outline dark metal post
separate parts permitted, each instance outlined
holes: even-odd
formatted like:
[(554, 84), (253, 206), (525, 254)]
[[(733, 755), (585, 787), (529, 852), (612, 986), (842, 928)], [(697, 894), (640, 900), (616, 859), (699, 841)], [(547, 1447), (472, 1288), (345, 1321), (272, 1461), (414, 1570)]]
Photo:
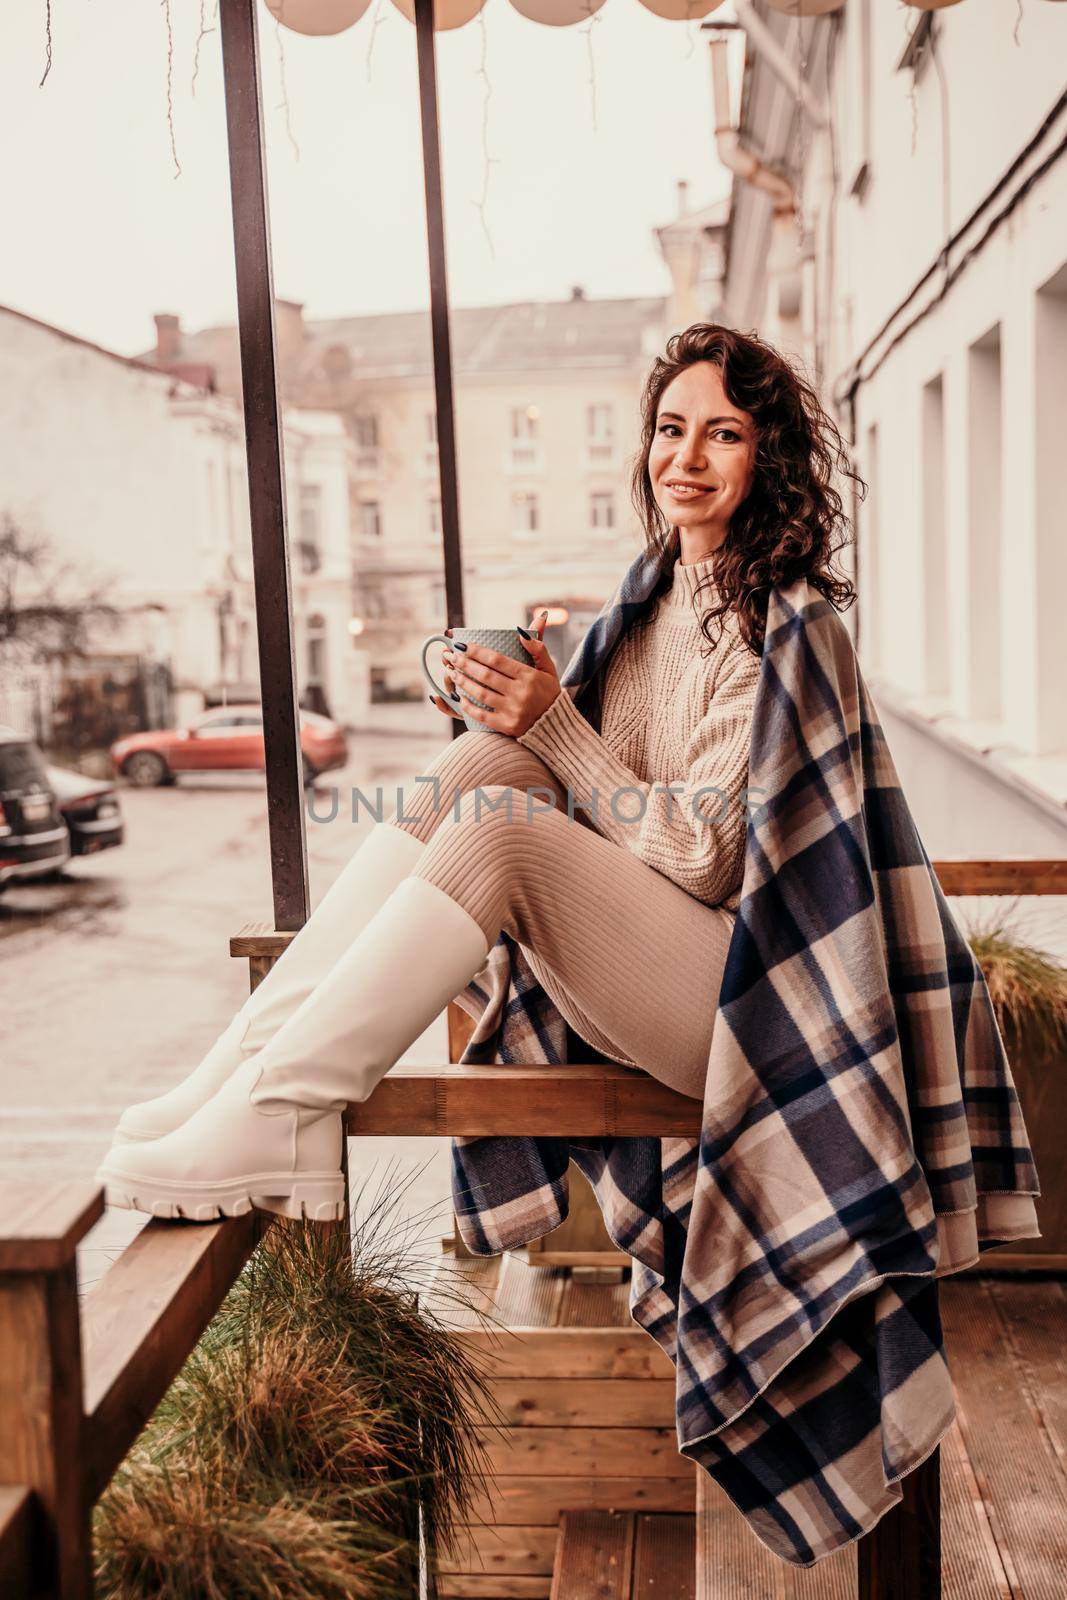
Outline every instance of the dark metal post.
[[(446, 597), (447, 626), (463, 626), (465, 620), (458, 493), (454, 400), (446, 263), (434, 31), (434, 0), (414, 0), (430, 283), (431, 332), (436, 405)], [(452, 731), (455, 738), (465, 731), (463, 722), (455, 720)]]
[(277, 380), (273, 282), (259, 74), (259, 45), (256, 12), (258, 0), (221, 0), (220, 17), (224, 73), (256, 610), (265, 751), (267, 801), (275, 927), (284, 932), (300, 928), (310, 914), (301, 754), (299, 740), (284, 478), (283, 443)]

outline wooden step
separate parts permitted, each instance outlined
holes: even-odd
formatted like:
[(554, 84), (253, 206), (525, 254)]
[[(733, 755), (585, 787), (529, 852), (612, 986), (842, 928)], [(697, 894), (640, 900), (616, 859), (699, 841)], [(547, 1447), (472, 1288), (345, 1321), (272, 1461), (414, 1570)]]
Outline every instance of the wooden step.
[[(496, 1414), (484, 1420), (489, 1471), (454, 1550), (442, 1555), (438, 1591), (443, 1600), (549, 1600), (560, 1517), (612, 1513), (630, 1529), (631, 1569), (659, 1562), (649, 1535), (636, 1531), (643, 1519), (664, 1528), (693, 1520), (696, 1469), (678, 1453), (675, 1438), (675, 1371), (668, 1357), (629, 1315), (629, 1285), (619, 1281), (591, 1281), (562, 1269), (537, 1269), (512, 1255), (484, 1260), (444, 1258), (424, 1301), (427, 1311), (458, 1334), (487, 1372), (493, 1402), (507, 1424), (498, 1430)], [(494, 1319), (482, 1327), (478, 1314)]]
[(692, 1600), (695, 1595), (695, 1517), (688, 1515), (655, 1515), (636, 1513), (567, 1511), (561, 1516), (551, 1588), (551, 1600)]

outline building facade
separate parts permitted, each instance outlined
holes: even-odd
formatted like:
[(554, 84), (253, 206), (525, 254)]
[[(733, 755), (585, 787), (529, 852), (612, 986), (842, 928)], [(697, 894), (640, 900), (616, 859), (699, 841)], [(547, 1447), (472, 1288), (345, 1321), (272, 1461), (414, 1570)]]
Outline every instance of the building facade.
[[(183, 719), (222, 698), (259, 697), (243, 423), (233, 399), (116, 354), (17, 312), (0, 308), (0, 509), (23, 545), (43, 544), (48, 555), (39, 572), (20, 574), (21, 600), (32, 605), (36, 587), (59, 584), (70, 607), (95, 594), (111, 612), (92, 621), (82, 657), (41, 667), (28, 640), (15, 638), (3, 662), (4, 697), (0, 720), (33, 721), (25, 730), (48, 736), (53, 715), (65, 695), (86, 703), (93, 689), (120, 702), (118, 721)], [(291, 409), (285, 415), (289, 519), (294, 551), (294, 608), (300, 684), (308, 703), (324, 703), (344, 721), (349, 717), (350, 542), (347, 439), (336, 415)]]
[(992, 8), (972, 0), (934, 11), (849, 0), (832, 15), (799, 20), (771, 11), (764, 2), (753, 7), (779, 50), (749, 40), (738, 136), (780, 181), (776, 192), (735, 177), (724, 294), (725, 317), (737, 326), (755, 326), (803, 360), (838, 419), (869, 493), (854, 503), (859, 600), (851, 626), (902, 775), (934, 847), (978, 855), (1012, 838), (1021, 852), (1062, 854), (1067, 793), (1067, 704), (1061, 615), (1067, 555), (1059, 464), (1067, 417), (1067, 114), (1062, 65), (1067, 56), (1067, 7)]
[[(539, 606), (552, 608), (547, 640), (560, 669), (642, 541), (628, 486), (638, 442), (640, 390), (666, 330), (663, 298), (594, 301), (577, 289), (568, 301), (453, 310), (452, 329), (465, 616), (468, 625), (525, 625)], [(350, 671), (355, 725), (389, 726), (404, 705), (405, 725), (439, 729), (441, 716), (429, 705), (419, 663), (421, 641), (446, 625), (435, 413), (428, 316), (416, 312), (308, 322), (295, 302), (278, 301), (276, 323), (280, 387), (285, 404), (339, 417), (346, 435), (351, 539)], [(206, 374), (222, 395), (240, 395), (238, 347), (233, 327), (183, 334), (175, 316), (157, 317), (157, 346), (143, 358), (175, 372)]]

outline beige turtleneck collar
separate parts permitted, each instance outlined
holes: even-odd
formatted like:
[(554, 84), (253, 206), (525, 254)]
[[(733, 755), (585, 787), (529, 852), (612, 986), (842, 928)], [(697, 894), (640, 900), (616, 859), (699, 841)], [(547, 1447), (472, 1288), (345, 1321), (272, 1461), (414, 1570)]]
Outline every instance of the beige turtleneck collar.
[(683, 564), (679, 556), (673, 563), (673, 581), (671, 587), (663, 593), (660, 604), (667, 611), (684, 611), (692, 615), (694, 599), (701, 584), (699, 602), (702, 609), (713, 601), (718, 592), (713, 580), (709, 586), (707, 580), (713, 576), (714, 556), (710, 555), (701, 560), (690, 564)]

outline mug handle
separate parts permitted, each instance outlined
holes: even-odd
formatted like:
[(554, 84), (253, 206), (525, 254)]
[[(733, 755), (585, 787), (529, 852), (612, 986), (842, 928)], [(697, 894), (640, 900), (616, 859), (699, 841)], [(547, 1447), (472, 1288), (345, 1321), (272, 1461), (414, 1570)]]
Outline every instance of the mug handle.
[(421, 664), (424, 675), (435, 692), (445, 701), (450, 701), (450, 695), (436, 683), (426, 663), (426, 655), (431, 646), (439, 642), (451, 648), (454, 642), (451, 638), (442, 634), (435, 634), (425, 640), (421, 652)]

